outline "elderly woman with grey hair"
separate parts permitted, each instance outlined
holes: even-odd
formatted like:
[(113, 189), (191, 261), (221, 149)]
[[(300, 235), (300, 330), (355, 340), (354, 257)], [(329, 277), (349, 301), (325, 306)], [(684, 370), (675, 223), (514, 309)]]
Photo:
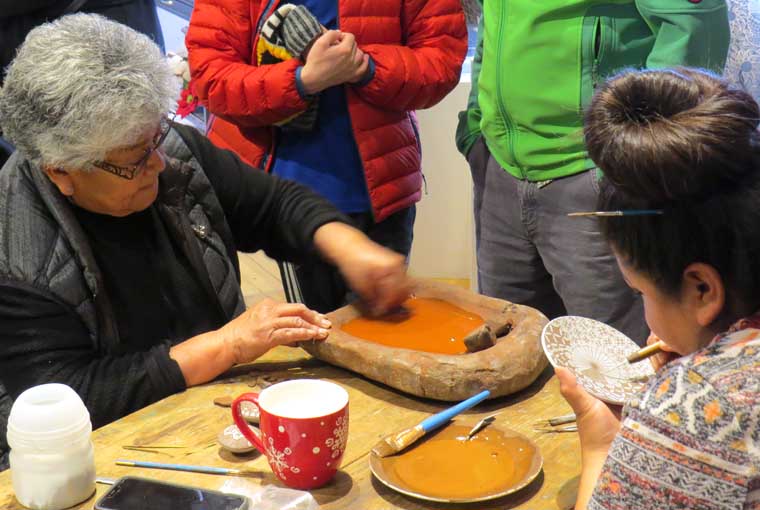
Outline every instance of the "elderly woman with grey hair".
[(246, 310), (240, 288), (236, 251), (265, 250), (271, 257), (298, 260), (320, 256), (337, 266), (361, 297), (378, 312), (397, 305), (409, 294), (403, 257), (377, 245), (347, 223), (329, 203), (299, 185), (273, 177), (244, 165), (233, 153), (218, 149), (192, 128), (171, 123), (165, 115), (176, 96), (176, 86), (157, 46), (145, 36), (97, 15), (76, 14), (33, 29), (10, 66), (0, 96), (0, 123), (18, 149), (0, 172), (0, 379), (5, 395), (4, 419), (11, 399), (30, 386), (50, 382), (67, 383), (81, 395), (97, 427), (173, 393), (214, 378), (236, 364), (252, 361), (273, 346), (327, 336), (330, 324), (326, 317), (299, 305), (264, 301)]

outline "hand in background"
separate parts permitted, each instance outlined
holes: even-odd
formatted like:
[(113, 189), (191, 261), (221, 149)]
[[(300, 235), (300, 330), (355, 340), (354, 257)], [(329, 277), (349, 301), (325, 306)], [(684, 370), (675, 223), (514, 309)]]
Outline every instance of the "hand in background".
[(357, 69), (353, 77), (347, 80), (347, 83), (357, 83), (363, 80), (366, 76), (369, 70), (369, 58), (370, 60), (369, 54), (363, 53), (363, 60), (361, 65)]
[(279, 303), (270, 299), (264, 299), (225, 325), (220, 331), (232, 352), (235, 364), (250, 362), (263, 354), (273, 347), (280, 345), (287, 345), (306, 340), (322, 340), (326, 338), (331, 324), (325, 316), (300, 304)]
[(306, 62), (301, 72), (301, 79), (306, 94), (315, 94), (329, 87), (345, 83), (351, 80), (359, 81), (366, 72), (368, 64), (368, 58), (357, 46), (353, 34), (330, 30), (318, 37), (309, 50), (306, 56)]

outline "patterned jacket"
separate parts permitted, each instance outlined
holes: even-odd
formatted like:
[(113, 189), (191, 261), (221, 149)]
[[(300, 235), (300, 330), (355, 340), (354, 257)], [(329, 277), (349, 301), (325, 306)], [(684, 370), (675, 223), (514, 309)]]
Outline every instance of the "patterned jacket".
[[(364, 86), (346, 86), (347, 101), (356, 143), (363, 166), (375, 220), (379, 221), (419, 200), (421, 195), (421, 154), (414, 110), (434, 106), (458, 83), (467, 45), (467, 32), (460, 0), (338, 0), (339, 28), (355, 35), (359, 47), (370, 56), (374, 64), (374, 77)], [(274, 148), (274, 124), (304, 111), (309, 104), (297, 93), (295, 74), (301, 60), (292, 59), (274, 65), (256, 66), (256, 50), (261, 25), (281, 0), (196, 0), (186, 40), (192, 74), (199, 97), (215, 116), (208, 137), (218, 146), (232, 150), (253, 167), (265, 166)]]
[(716, 337), (709, 346), (693, 354), (675, 360), (661, 370), (639, 399), (631, 401), (626, 408), (622, 428), (613, 443), (589, 506), (590, 510), (611, 509), (663, 510), (668, 509), (711, 510), (715, 509), (760, 510), (760, 313), (737, 323), (724, 335)]

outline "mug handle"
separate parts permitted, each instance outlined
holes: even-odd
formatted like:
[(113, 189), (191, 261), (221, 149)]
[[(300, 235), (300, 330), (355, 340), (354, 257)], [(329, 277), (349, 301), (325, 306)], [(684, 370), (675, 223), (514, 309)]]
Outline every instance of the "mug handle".
[(243, 436), (257, 448), (262, 454), (266, 455), (266, 450), (260, 436), (254, 432), (249, 426), (246, 420), (242, 417), (240, 407), (243, 402), (249, 402), (254, 404), (259, 410), (259, 414), (262, 415), (258, 400), (259, 394), (257, 393), (246, 393), (237, 397), (233, 402), (231, 406), (233, 419), (237, 427)]

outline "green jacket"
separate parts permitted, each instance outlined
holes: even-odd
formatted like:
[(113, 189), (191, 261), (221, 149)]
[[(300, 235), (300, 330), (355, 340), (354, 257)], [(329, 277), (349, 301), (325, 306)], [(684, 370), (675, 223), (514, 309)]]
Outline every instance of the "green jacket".
[(594, 167), (584, 148), (582, 133), (582, 113), (589, 103), (597, 84), (623, 68), (656, 68), (679, 65), (707, 68), (722, 73), (729, 45), (728, 13), (725, 0), (485, 0), (479, 30), (479, 41), (472, 68), (472, 87), (467, 110), (460, 113), (456, 145), (465, 156), (479, 136), (483, 136), (492, 155), (500, 165), (516, 178), (539, 181), (571, 175)]

